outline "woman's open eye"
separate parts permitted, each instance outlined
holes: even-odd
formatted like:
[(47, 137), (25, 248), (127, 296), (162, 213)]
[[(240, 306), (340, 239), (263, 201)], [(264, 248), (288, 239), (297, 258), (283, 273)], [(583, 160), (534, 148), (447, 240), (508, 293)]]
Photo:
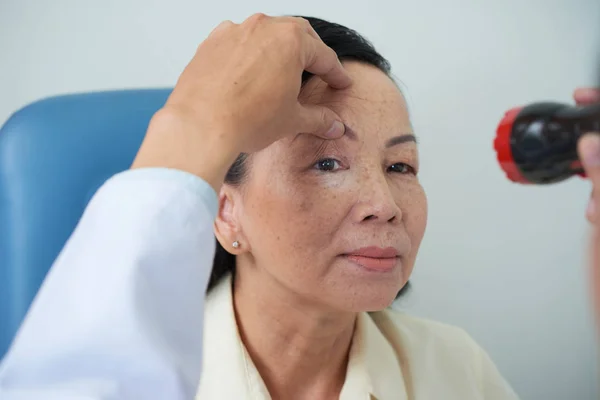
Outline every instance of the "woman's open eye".
[(411, 166), (405, 163), (399, 162), (401, 163), (396, 163), (390, 166), (388, 169), (391, 172), (403, 174), (416, 174), (416, 170)]
[(314, 166), (317, 170), (325, 172), (331, 172), (336, 170), (340, 168), (340, 163), (336, 160), (331, 158), (327, 158), (325, 159), (319, 160)]

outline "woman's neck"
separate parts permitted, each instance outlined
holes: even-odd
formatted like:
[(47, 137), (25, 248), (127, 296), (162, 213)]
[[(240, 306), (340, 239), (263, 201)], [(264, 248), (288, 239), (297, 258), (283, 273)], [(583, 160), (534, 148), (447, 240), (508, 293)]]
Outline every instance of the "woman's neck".
[(237, 275), (234, 287), (234, 304), (238, 326), (242, 340), (255, 365), (264, 381), (273, 399), (309, 398), (313, 399), (328, 398), (338, 398), (345, 379), (349, 351), (352, 340), (356, 318), (356, 314), (327, 311), (295, 295), (278, 283), (271, 279), (255, 279), (255, 277), (242, 277)]

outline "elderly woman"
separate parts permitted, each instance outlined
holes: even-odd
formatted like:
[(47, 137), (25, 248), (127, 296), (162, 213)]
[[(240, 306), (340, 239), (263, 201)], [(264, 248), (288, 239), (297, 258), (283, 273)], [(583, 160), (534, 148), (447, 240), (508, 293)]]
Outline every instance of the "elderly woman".
[(308, 134), (285, 138), (258, 152), (239, 155), (227, 174), (219, 195), (219, 210), (214, 227), (218, 241), (205, 314), (205, 369), (197, 399), (269, 398), (286, 399), (298, 398), (313, 399), (361, 398), (391, 399), (402, 398), (444, 399), (515, 398), (512, 392), (484, 352), (461, 330), (397, 313), (387, 308), (409, 280), (428, 219), (426, 196), (418, 178), (419, 160), (416, 141), (403, 95), (390, 77), (390, 64), (362, 37), (346, 27), (312, 18), (306, 18), (319, 36), (338, 56), (354, 83), (345, 90), (331, 90), (325, 81), (304, 73), (300, 95), (300, 103), (330, 107), (346, 126), (344, 137), (330, 142)]
[[(407, 285), (427, 222), (426, 197), (418, 178), (419, 164), (418, 152), (404, 97), (390, 76), (390, 65), (363, 37), (346, 27), (313, 18), (271, 18), (259, 14), (239, 25), (224, 22), (199, 48), (164, 108), (155, 115), (132, 169), (113, 178), (96, 194), (74, 235), (58, 259), (6, 361), (0, 380), (1, 398), (122, 399), (218, 399), (513, 399), (517, 397), (481, 348), (461, 329), (395, 312), (388, 308)], [(113, 293), (103, 294), (96, 288), (111, 286)], [(218, 242), (214, 250), (212, 220)]]

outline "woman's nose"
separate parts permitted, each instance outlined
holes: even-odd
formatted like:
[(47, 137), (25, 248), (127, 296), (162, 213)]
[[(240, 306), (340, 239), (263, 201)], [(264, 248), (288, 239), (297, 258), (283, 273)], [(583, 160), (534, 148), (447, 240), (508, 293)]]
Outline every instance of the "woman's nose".
[(363, 181), (359, 190), (358, 200), (355, 206), (356, 218), (357, 222), (368, 221), (389, 222), (393, 222), (401, 219), (401, 211), (392, 193), (389, 183), (383, 174), (374, 177), (372, 173), (369, 178)]

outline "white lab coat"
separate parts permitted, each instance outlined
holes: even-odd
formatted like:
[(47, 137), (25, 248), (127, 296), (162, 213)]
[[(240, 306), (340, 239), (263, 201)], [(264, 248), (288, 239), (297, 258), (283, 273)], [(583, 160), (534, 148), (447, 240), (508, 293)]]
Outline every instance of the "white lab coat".
[(202, 360), (203, 309), (206, 289), (214, 255), (213, 221), (217, 210), (217, 195), (205, 181), (184, 172), (162, 169), (139, 169), (118, 174), (101, 187), (89, 204), (78, 226), (51, 269), (16, 338), (0, 366), (0, 400), (188, 400), (194, 398), (200, 379)]

